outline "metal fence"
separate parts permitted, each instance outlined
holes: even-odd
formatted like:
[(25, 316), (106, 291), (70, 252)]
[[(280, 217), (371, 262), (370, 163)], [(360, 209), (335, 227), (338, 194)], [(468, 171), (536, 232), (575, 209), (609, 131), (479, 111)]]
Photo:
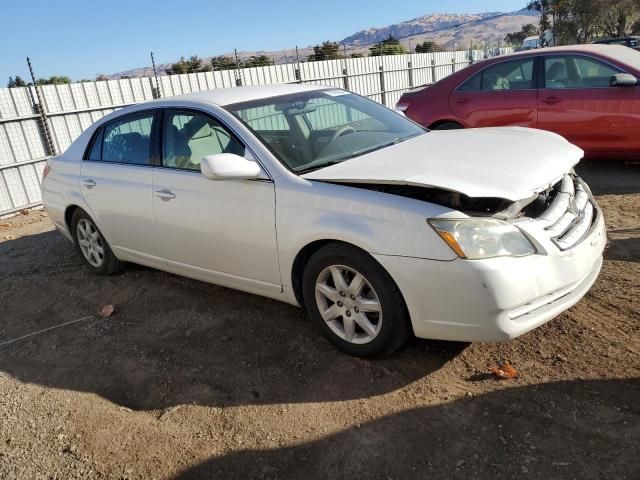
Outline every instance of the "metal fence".
[(126, 79), (5, 89), (0, 89), (0, 216), (42, 204), (39, 185), (46, 159), (64, 151), (81, 132), (103, 116), (119, 108), (155, 98), (226, 87), (283, 83), (319, 84), (347, 89), (391, 107), (395, 104), (403, 92), (415, 86), (433, 83), (470, 64), (488, 57), (511, 52), (509, 48), (486, 50), (471, 50), (356, 58), (296, 63), (169, 76), (130, 78)]

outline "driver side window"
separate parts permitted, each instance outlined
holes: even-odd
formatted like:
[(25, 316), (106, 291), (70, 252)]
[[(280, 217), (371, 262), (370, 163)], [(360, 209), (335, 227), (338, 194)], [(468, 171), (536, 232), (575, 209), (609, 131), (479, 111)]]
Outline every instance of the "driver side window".
[(621, 70), (590, 57), (574, 55), (562, 55), (564, 56), (545, 57), (545, 88), (552, 89), (591, 88), (605, 88), (610, 86), (611, 77), (621, 72)]
[(223, 126), (212, 118), (205, 115), (195, 113), (167, 110), (164, 117), (162, 159), (162, 165), (168, 167), (200, 171), (200, 164), (203, 156), (225, 153), (231, 153), (244, 156), (245, 152), (244, 146)]

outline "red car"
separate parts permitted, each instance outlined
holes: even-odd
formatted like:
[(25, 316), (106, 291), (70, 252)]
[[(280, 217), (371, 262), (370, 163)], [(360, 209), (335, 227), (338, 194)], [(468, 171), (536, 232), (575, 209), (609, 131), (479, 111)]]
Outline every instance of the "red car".
[(558, 133), (583, 149), (586, 157), (640, 159), (640, 52), (620, 45), (581, 45), (583, 46), (558, 47), (522, 52), (490, 59), (470, 66), (432, 85), (415, 89), (403, 94), (395, 108), (429, 129), (448, 129), (513, 125), (544, 129)]

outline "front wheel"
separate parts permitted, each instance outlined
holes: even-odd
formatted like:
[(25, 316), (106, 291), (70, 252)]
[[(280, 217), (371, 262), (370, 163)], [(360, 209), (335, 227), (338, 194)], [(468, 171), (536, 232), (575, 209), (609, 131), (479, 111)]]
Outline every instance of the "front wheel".
[(351, 355), (364, 357), (390, 354), (407, 340), (411, 331), (406, 307), (400, 291), (391, 277), (371, 256), (352, 246), (340, 244), (330, 244), (317, 251), (310, 259), (305, 268), (303, 279), (303, 291), (305, 306), (313, 322), (333, 344), (341, 350)]

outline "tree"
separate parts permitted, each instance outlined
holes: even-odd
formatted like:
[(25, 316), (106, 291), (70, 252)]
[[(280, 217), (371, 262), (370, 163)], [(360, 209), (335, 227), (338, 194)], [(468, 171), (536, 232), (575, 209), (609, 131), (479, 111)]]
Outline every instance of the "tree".
[(625, 35), (629, 28), (632, 32), (636, 29), (640, 30), (640, 24), (636, 24), (640, 8), (640, 2), (636, 0), (531, 0), (528, 5), (528, 9), (541, 12), (540, 29), (541, 33), (552, 28), (555, 44), (560, 45), (575, 43), (587, 43), (593, 39), (603, 35), (616, 37)]
[(182, 56), (179, 61), (173, 64), (172, 64), (170, 68), (166, 69), (166, 73), (169, 75), (182, 74), (193, 73), (206, 71), (210, 71), (212, 67), (209, 65), (203, 65), (201, 59), (197, 55), (193, 55), (187, 60)]
[(330, 60), (342, 58), (342, 56), (340, 53), (340, 45), (336, 42), (326, 41), (319, 45), (314, 46), (314, 53), (308, 57), (307, 61), (313, 61)]
[(273, 65), (274, 63), (272, 59), (265, 55), (260, 55), (258, 56), (253, 56), (243, 62), (243, 67), (257, 67)]
[(73, 81), (67, 76), (52, 76), (47, 79), (45, 78), (41, 78), (36, 81), (37, 85), (54, 85), (69, 84)]
[(28, 84), (18, 75), (14, 77), (9, 77), (9, 81), (7, 85), (8, 88), (24, 87)]
[(621, 37), (626, 35), (628, 27), (633, 30), (634, 21), (637, 17), (640, 4), (637, 0), (618, 0), (614, 2), (601, 1), (602, 24), (603, 34), (609, 37)]
[(350, 58), (363, 58), (364, 56), (364, 54), (362, 53), (351, 53), (350, 56)]
[(221, 70), (228, 70), (235, 69), (237, 65), (234, 59), (230, 57), (226, 56), (217, 56), (211, 58), (211, 65), (214, 71)]
[(104, 74), (97, 74), (96, 77), (96, 81), (106, 81), (110, 79), (110, 78), (108, 75)]
[(504, 39), (506, 43), (514, 45), (521, 45), (525, 38), (532, 36), (539, 35), (538, 27), (533, 24), (528, 24), (523, 26), (519, 32), (515, 32), (505, 35)]
[(404, 46), (401, 44), (399, 39), (391, 35), (388, 36), (378, 44), (374, 46), (369, 49), (370, 53), (369, 54), (370, 56), (391, 55), (395, 55), (408, 53)]
[(415, 53), (431, 53), (443, 50), (443, 47), (434, 41), (429, 40), (425, 40), (422, 44), (417, 44), (415, 48)]

